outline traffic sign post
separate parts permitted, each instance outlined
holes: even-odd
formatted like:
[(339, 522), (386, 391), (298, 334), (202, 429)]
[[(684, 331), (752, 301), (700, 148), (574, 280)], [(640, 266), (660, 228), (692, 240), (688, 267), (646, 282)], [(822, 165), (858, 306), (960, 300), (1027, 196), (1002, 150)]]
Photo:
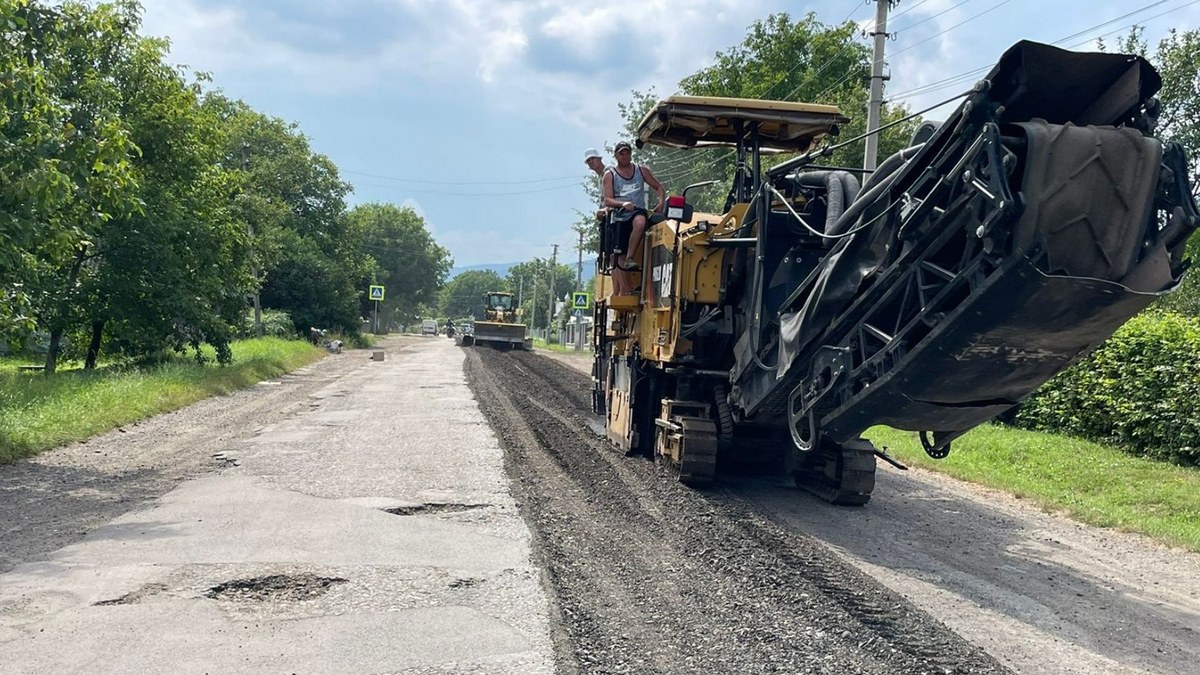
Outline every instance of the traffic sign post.
[(378, 321), (378, 313), (379, 303), (385, 300), (385, 287), (381, 285), (369, 285), (369, 299), (374, 301), (374, 305), (372, 321), (372, 334), (379, 334)]
[(575, 350), (579, 351), (583, 350), (584, 341), (583, 338), (583, 314), (590, 306), (590, 294), (585, 292), (572, 292), (572, 301), (573, 313), (575, 324)]

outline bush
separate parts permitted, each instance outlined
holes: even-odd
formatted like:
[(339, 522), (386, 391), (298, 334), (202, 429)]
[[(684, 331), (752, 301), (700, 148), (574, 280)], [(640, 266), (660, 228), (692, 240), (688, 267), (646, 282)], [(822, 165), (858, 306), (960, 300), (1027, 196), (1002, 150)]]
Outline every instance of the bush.
[[(276, 337), (286, 339), (295, 339), (300, 337), (296, 332), (291, 316), (287, 311), (270, 309), (265, 309), (260, 312), (264, 337)], [(239, 338), (251, 338), (255, 336), (253, 309), (249, 309), (246, 313), (239, 329)]]
[(1015, 423), (1026, 428), (1074, 435), (1115, 445), (1129, 453), (1200, 467), (1200, 320), (1169, 312), (1151, 312), (1135, 317), (1091, 355), (1049, 381), (1022, 403)]

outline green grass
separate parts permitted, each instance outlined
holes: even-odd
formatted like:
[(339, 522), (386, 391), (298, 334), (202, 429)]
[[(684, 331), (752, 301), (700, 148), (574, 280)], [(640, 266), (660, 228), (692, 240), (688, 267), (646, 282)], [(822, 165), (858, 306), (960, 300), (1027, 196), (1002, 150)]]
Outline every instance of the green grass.
[(915, 434), (876, 426), (865, 435), (903, 463), (935, 470), (957, 478), (1005, 491), (1051, 512), (1064, 513), (1084, 523), (1144, 534), (1167, 544), (1200, 552), (1200, 470), (1131, 456), (1116, 449), (1080, 439), (986, 424), (954, 442), (950, 456), (940, 461), (927, 458)]
[(583, 356), (590, 358), (592, 357), (592, 352), (586, 349), (578, 351), (574, 349), (574, 344), (569, 345), (553, 344), (547, 343), (545, 340), (538, 338), (533, 339), (534, 348), (559, 353)]
[(111, 366), (90, 372), (79, 369), (64, 369), (49, 377), (41, 373), (18, 372), (15, 366), (33, 363), (27, 359), (6, 358), (0, 361), (0, 462), (10, 462), (68, 442), (78, 441), (128, 423), (180, 408), (212, 395), (228, 393), (295, 369), (320, 358), (323, 352), (303, 341), (262, 338), (235, 342), (233, 346), (233, 364), (223, 367), (212, 364), (202, 366), (187, 358), (149, 368)]

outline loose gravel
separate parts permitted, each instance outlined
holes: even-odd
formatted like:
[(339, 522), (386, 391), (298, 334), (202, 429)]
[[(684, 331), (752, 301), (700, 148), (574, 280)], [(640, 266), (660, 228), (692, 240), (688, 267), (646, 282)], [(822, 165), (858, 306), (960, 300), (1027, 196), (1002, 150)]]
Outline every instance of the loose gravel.
[(693, 492), (675, 481), (667, 470), (648, 461), (624, 457), (595, 433), (587, 380), (566, 367), (530, 353), (469, 349), (466, 370), (470, 385), (506, 451), (506, 463), (522, 512), (535, 534), (538, 553), (557, 601), (558, 668), (565, 673), (1007, 673), (994, 659), (900, 597), (841, 560), (820, 542), (784, 529), (762, 517), (729, 491)]

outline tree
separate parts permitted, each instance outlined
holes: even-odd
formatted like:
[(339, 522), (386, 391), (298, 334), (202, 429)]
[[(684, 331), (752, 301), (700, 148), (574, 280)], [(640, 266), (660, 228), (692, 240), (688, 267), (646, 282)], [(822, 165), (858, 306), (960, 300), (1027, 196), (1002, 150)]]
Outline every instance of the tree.
[[(1154, 55), (1150, 55), (1149, 45), (1144, 38), (1144, 27), (1135, 25), (1116, 42), (1115, 49), (1117, 53), (1134, 54), (1147, 58), (1155, 65), (1163, 82), (1157, 96), (1160, 105), (1156, 135), (1164, 141), (1179, 143), (1188, 158), (1193, 197), (1200, 193), (1200, 72), (1196, 65), (1200, 60), (1200, 30), (1180, 31), (1173, 29), (1159, 43)], [(1200, 317), (1200, 278), (1193, 272), (1186, 275), (1177, 291), (1156, 301), (1154, 307)], [(1193, 260), (1200, 260), (1200, 236), (1193, 235), (1187, 244), (1187, 256)], [(1098, 43), (1099, 51), (1108, 51), (1108, 44), (1101, 38)]]
[(488, 292), (501, 291), (514, 292), (511, 285), (492, 270), (468, 270), (454, 277), (442, 288), (438, 304), (438, 311), (440, 315), (450, 319), (471, 316), (477, 319), (483, 319), (483, 295)]
[[(547, 313), (550, 296), (550, 259), (534, 258), (533, 260), (517, 264), (509, 268), (507, 277), (509, 288), (520, 290), (519, 297), (524, 318), (531, 328), (545, 328), (547, 324)], [(554, 270), (554, 286), (555, 302), (559, 301), (575, 287), (575, 269), (564, 264), (557, 264)]]
[[(1200, 94), (1200, 71), (1195, 64), (1200, 63), (1200, 30), (1179, 31), (1172, 30), (1159, 43), (1152, 59), (1157, 67), (1162, 78), (1162, 86), (1158, 95), (1161, 105), (1157, 135), (1164, 140), (1181, 144), (1189, 159), (1194, 196), (1200, 189)], [(1200, 279), (1194, 270), (1186, 275), (1180, 289), (1157, 302), (1158, 307), (1200, 317)], [(1120, 52), (1145, 54), (1148, 50), (1140, 29), (1136, 27), (1117, 45)], [(1200, 236), (1193, 234), (1188, 243), (1188, 256), (1193, 260), (1200, 260)]]
[[(679, 89), (687, 95), (799, 101), (835, 105), (852, 120), (840, 130), (840, 138), (847, 139), (865, 132), (871, 50), (856, 40), (858, 29), (851, 21), (835, 27), (820, 23), (812, 12), (795, 21), (786, 13), (778, 13), (751, 24), (742, 43), (715, 55), (714, 63), (681, 80)], [(690, 183), (717, 178), (721, 184), (689, 196), (689, 200), (708, 211), (719, 211), (733, 177), (734, 157), (728, 150), (679, 150), (647, 147), (640, 149), (637, 162), (647, 164), (674, 194)], [(656, 101), (653, 92), (634, 91), (630, 102), (618, 106), (630, 138), (643, 117)], [(881, 132), (879, 149), (882, 158), (906, 146), (919, 121), (913, 120)], [(837, 151), (822, 162), (856, 167), (862, 162), (864, 143), (860, 141)], [(885, 105), (881, 123), (901, 119), (906, 113), (905, 108)], [(764, 166), (769, 167), (785, 158), (764, 158)]]
[(87, 367), (94, 367), (106, 326), (110, 327), (112, 347), (128, 355), (191, 347), (199, 360), (201, 342), (213, 345), (220, 363), (231, 361), (230, 345), (241, 317), (245, 295), (252, 285), (248, 242), (244, 227), (233, 217), (230, 197), (237, 189), (237, 176), (220, 162), (224, 133), (218, 117), (200, 104), (200, 82), (188, 82), (179, 71), (165, 62), (168, 45), (164, 40), (141, 38), (131, 41), (119, 80), (122, 100), (121, 115), (141, 153), (132, 159), (139, 185), (140, 210), (112, 221), (95, 243), (92, 270), (81, 286), (89, 300), (81, 313), (89, 330)]
[[(5, 41), (16, 50), (31, 75), (28, 104), (36, 99), (38, 76), (52, 102), (49, 107), (24, 107), (22, 119), (55, 124), (53, 132), (35, 124), (4, 131), (15, 134), (18, 148), (32, 137), (20, 135), (23, 130), (44, 143), (34, 150), (32, 181), (49, 181), (53, 187), (35, 197), (32, 223), (36, 235), (29, 239), (15, 281), (0, 280), (20, 284), (33, 316), (51, 334), (45, 369), (55, 371), (62, 335), (76, 322), (83, 297), (82, 280), (94, 270), (97, 243), (113, 221), (141, 209), (138, 179), (131, 160), (139, 152), (121, 115), (123, 86), (132, 55), (140, 47), (135, 33), (140, 17), (140, 7), (133, 1), (95, 7), (70, 1), (55, 9), (22, 1), (15, 6), (15, 20), (6, 23)], [(48, 164), (53, 168), (39, 175), (35, 170)]]
[[(449, 252), (437, 244), (427, 229), (424, 220), (411, 208), (381, 203), (358, 205), (347, 214), (350, 228), (359, 239), (362, 251), (373, 263), (370, 276), (360, 281), (359, 288), (366, 288), (371, 282), (387, 286), (384, 314), (403, 326), (419, 316), (419, 308), (432, 304), (438, 300), (438, 292), (452, 265)], [(364, 316), (371, 310), (370, 301), (364, 296), (360, 310)]]
[(288, 311), (299, 333), (311, 326), (336, 329), (356, 335), (361, 329), (361, 281), (371, 277), (375, 263), (363, 250), (361, 237), (346, 214), (344, 200), (351, 186), (340, 179), (337, 168), (327, 157), (313, 152), (307, 139), (296, 126), (252, 110), (246, 103), (210, 93), (203, 104), (213, 110), (228, 130), (222, 152), (222, 164), (242, 170), (240, 192), (235, 197), (235, 212), (252, 234), (252, 243), (264, 306)]

